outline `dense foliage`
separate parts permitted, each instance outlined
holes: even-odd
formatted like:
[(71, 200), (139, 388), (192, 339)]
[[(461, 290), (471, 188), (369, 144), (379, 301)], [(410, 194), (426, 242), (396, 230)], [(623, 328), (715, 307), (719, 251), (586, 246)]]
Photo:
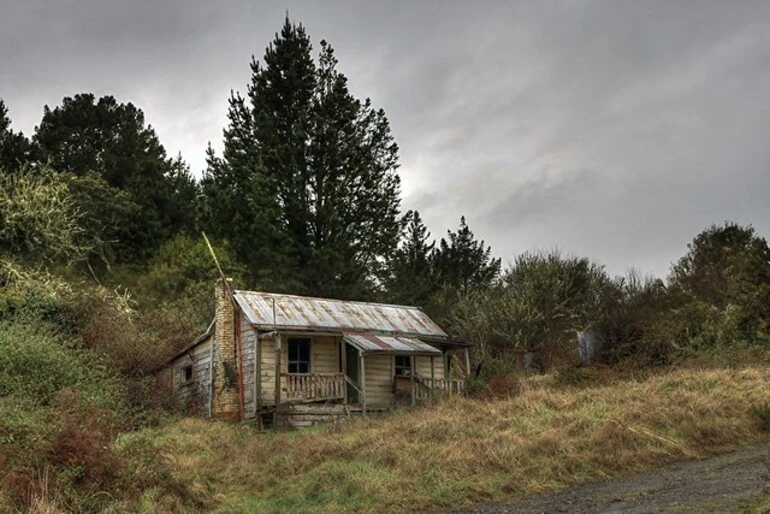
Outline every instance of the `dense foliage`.
[(185, 164), (179, 159), (170, 159), (151, 126), (146, 126), (143, 112), (130, 103), (120, 103), (110, 95), (97, 99), (92, 94), (79, 94), (72, 97), (65, 97), (61, 105), (52, 109), (47, 106), (33, 139), (40, 160), (60, 172), (66, 172), (81, 176), (95, 171), (109, 186), (126, 192), (140, 214), (127, 212), (121, 217), (114, 242), (118, 259), (127, 262), (135, 262), (148, 258), (161, 243), (177, 231), (193, 229), (194, 223), (194, 204), (187, 203), (195, 194), (195, 185)]
[(687, 253), (673, 267), (667, 281), (651, 277), (641, 277), (633, 271), (624, 277), (610, 278), (601, 266), (585, 258), (565, 257), (557, 251), (521, 254), (491, 287), (477, 287), (462, 292), (444, 312), (446, 323), (452, 332), (475, 343), (478, 360), (505, 355), (506, 350), (516, 348), (536, 351), (540, 365), (548, 367), (556, 362), (578, 362), (576, 332), (588, 332), (597, 340), (596, 358), (608, 363), (632, 360), (641, 364), (664, 364), (678, 357), (696, 352), (769, 344), (770, 337), (770, 250), (765, 239), (757, 236), (753, 228), (727, 223), (721, 226), (711, 226), (695, 237)]
[(208, 167), (203, 180), (205, 226), (216, 236), (230, 240), (238, 256), (244, 261), (254, 282), (268, 288), (288, 292), (359, 299), (373, 293), (381, 261), (397, 246), (399, 198), (398, 153), (384, 111), (374, 109), (369, 99), (359, 101), (349, 92), (346, 78), (338, 69), (332, 46), (322, 41), (317, 65), (311, 57), (311, 42), (303, 27), (287, 20), (265, 52), (264, 63), (252, 61), (252, 76), (246, 99), (235, 93), (230, 100), (229, 124), (224, 133), (224, 155), (220, 158), (209, 152)]

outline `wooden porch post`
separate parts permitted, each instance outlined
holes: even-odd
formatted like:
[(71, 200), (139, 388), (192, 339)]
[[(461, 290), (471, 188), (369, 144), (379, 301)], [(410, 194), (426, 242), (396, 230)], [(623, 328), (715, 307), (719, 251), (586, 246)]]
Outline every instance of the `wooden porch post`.
[(414, 355), (410, 355), (410, 379), (411, 401), (411, 405), (415, 405), (416, 403), (415, 375), (416, 371), (415, 363), (415, 359)]
[[(340, 353), (341, 373), (343, 374), (343, 378), (347, 378), (347, 366), (346, 357), (345, 344), (344, 340), (340, 340), (339, 349)], [(348, 405), (348, 387), (347, 380), (343, 380), (343, 404)]]
[(255, 343), (256, 346), (255, 351), (254, 376), (255, 384), (254, 383), (255, 405), (255, 420), (259, 421), (259, 412), (262, 406), (262, 396), (261, 373), (262, 341), (259, 337), (259, 334), (256, 334)]
[(435, 381), (434, 360), (434, 356), (432, 355), (430, 356), (431, 376), (431, 381), (430, 396), (433, 397), (434, 395)]
[(471, 373), (469, 355), (469, 350), (467, 347), (464, 349), (464, 353), (466, 368), (466, 379), (470, 378)]
[(361, 401), (363, 409), (363, 413), (364, 417), (367, 417), (366, 392), (366, 385), (365, 364), (364, 353), (359, 350), (360, 370), (360, 389)]
[(278, 413), (278, 408), (280, 404), (281, 396), (281, 337), (279, 333), (275, 333), (273, 337), (275, 352), (275, 381), (274, 400), (275, 404), (274, 427), (277, 427)]

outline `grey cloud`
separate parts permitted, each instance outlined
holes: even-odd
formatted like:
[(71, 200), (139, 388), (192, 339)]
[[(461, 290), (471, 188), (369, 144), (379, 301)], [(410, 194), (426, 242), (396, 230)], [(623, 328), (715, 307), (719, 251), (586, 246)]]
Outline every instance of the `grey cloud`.
[(582, 210), (589, 211), (602, 202), (602, 183), (596, 173), (586, 169), (565, 172), (558, 177), (549, 177), (546, 173), (543, 178), (529, 181), (518, 187), (497, 205), (493, 207), (483, 220), (493, 226), (506, 229), (531, 223), (545, 216), (552, 217), (573, 216)]
[(689, 239), (709, 224), (731, 219), (754, 224), (761, 234), (770, 235), (770, 155), (766, 141), (770, 123), (770, 2), (699, 0), (505, 2), (501, 1), (289, 2), (116, 1), (0, 2), (0, 70), (0, 94), (10, 107), (15, 126), (29, 133), (39, 120), (43, 104), (57, 105), (63, 96), (83, 91), (114, 95), (141, 107), (171, 153), (181, 151), (197, 173), (202, 169), (206, 142), (220, 144), (229, 91), (245, 89), (250, 55), (260, 57), (289, 9), (292, 18), (305, 23), (316, 44), (322, 37), (332, 43), (355, 94), (369, 96), (388, 113), (401, 153), (405, 208), (419, 208), (435, 236), (457, 226), (460, 214), (466, 214), (472, 229), (506, 261), (524, 250), (555, 247), (595, 257), (616, 274), (631, 266), (662, 275), (684, 250)]

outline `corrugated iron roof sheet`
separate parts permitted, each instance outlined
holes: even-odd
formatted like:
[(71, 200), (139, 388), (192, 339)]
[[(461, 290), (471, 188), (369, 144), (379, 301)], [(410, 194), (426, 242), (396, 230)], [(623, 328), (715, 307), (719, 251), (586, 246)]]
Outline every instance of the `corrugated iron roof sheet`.
[(344, 334), (343, 340), (365, 353), (393, 353), (410, 354), (433, 355), (441, 355), (441, 351), (415, 338), (407, 337), (400, 337), (384, 336), (368, 334)]
[[(234, 293), (235, 300), (253, 325), (263, 328), (326, 330), (338, 332), (345, 331), (372, 331), (427, 337), (447, 338), (447, 334), (423, 312), (419, 308), (375, 303), (356, 302), (239, 290)], [(275, 302), (275, 321), (273, 317), (273, 302)]]

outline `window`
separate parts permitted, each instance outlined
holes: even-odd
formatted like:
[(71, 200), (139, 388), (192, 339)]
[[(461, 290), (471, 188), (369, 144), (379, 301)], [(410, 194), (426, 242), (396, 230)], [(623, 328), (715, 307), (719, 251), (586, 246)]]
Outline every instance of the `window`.
[(181, 371), (181, 376), (183, 384), (184, 383), (188, 383), (192, 381), (193, 379), (193, 367), (192, 365), (188, 365), (184, 367), (183, 367)]
[(288, 341), (288, 373), (310, 373), (310, 338), (290, 338)]
[(409, 376), (411, 372), (411, 356), (395, 355), (395, 376)]

